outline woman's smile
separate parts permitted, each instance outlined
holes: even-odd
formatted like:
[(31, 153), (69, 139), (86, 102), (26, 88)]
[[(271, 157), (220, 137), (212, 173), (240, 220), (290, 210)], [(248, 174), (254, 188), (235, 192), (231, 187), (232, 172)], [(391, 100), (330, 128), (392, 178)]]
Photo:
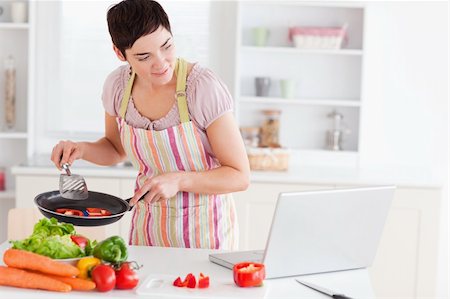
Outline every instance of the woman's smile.
[(161, 77), (167, 74), (167, 73), (169, 69), (169, 67), (168, 67), (163, 70), (159, 72), (152, 72), (152, 75), (159, 77)]

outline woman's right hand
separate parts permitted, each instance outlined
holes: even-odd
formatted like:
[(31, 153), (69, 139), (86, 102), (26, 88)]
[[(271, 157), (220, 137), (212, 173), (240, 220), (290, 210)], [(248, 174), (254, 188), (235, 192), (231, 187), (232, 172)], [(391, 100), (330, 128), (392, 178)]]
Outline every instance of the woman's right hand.
[(77, 159), (81, 159), (83, 155), (83, 149), (82, 144), (70, 141), (61, 141), (56, 145), (55, 145), (52, 151), (51, 159), (57, 168), (61, 171), (63, 163), (68, 163), (70, 166)]

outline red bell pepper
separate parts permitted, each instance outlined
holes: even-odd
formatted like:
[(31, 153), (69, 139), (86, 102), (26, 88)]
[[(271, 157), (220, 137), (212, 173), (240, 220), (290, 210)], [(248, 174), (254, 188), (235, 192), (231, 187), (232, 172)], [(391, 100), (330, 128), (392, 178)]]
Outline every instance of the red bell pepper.
[(57, 211), (55, 212), (66, 215), (80, 216), (84, 216), (83, 212), (80, 210), (72, 209), (60, 208), (55, 210)]
[(83, 236), (79, 235), (72, 235), (70, 236), (72, 241), (81, 248), (85, 248), (88, 242), (88, 239)]
[(261, 286), (265, 277), (265, 268), (264, 264), (255, 263), (249, 262), (238, 263), (238, 264), (234, 265), (233, 270), (233, 275), (235, 283), (240, 287), (248, 287)]
[(173, 282), (173, 286), (179, 287), (183, 287), (186, 286), (182, 284), (184, 283), (182, 282), (180, 277), (177, 277), (175, 281)]
[(189, 273), (186, 277), (184, 283), (187, 283), (187, 287), (190, 288), (195, 288), (196, 286), (196, 280), (195, 276), (191, 273)]
[(182, 282), (180, 277), (177, 277), (177, 278), (173, 283), (174, 286), (178, 287), (182, 287), (195, 288), (196, 286), (196, 279), (195, 277), (192, 273), (188, 273), (186, 277), (183, 282)]
[(198, 288), (208, 288), (209, 286), (209, 276), (206, 276), (202, 273), (200, 273), (198, 283)]
[(107, 216), (110, 216), (111, 214), (111, 212), (109, 210), (100, 208), (86, 208), (86, 210), (88, 214), (89, 217)]

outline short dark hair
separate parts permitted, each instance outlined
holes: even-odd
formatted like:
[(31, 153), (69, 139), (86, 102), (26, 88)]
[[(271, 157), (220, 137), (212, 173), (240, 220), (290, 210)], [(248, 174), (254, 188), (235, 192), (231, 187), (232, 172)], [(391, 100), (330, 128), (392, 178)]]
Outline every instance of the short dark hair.
[(162, 26), (172, 34), (168, 17), (161, 5), (157, 2), (152, 0), (124, 0), (109, 8), (107, 15), (108, 28), (112, 41), (126, 58), (125, 50), (131, 48), (137, 39), (145, 35), (152, 33)]

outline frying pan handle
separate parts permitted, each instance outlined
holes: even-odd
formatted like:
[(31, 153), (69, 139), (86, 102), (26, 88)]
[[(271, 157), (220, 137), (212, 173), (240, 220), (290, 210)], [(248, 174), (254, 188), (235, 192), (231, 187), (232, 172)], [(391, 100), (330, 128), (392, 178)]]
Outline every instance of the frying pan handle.
[[(143, 198), (151, 191), (147, 191), (144, 195), (140, 197), (138, 201), (145, 199)], [(131, 200), (133, 197), (126, 199), (125, 201), (129, 204)], [(133, 207), (130, 206), (128, 211), (131, 211)]]

